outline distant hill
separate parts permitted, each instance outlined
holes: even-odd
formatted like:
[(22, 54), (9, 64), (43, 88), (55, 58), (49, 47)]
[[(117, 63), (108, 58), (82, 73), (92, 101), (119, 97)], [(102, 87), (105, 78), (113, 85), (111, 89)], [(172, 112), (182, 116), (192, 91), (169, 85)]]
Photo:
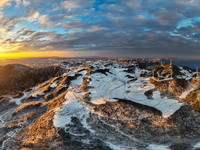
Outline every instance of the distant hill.
[(11, 94), (11, 95), (16, 94), (19, 92), (36, 85), (37, 84), (49, 79), (62, 73), (63, 69), (58, 66), (50, 66), (43, 68), (37, 69), (25, 66), (26, 65), (16, 64), (7, 64), (9, 65), (1, 66), (0, 67), (0, 95), (4, 95)]

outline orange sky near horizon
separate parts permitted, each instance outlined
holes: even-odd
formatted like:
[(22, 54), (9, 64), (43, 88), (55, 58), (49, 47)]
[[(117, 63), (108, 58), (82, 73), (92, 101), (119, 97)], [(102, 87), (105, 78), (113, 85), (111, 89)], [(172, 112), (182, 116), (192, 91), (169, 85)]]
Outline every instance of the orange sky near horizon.
[[(88, 57), (92, 56), (109, 57), (116, 57), (116, 55), (108, 51), (100, 50), (102, 51), (33, 51), (19, 52), (15, 52), (11, 53), (7, 52), (1, 52), (1, 49), (0, 51), (0, 59), (3, 58), (18, 58), (35, 57)], [(122, 54), (121, 56), (123, 56)]]
[(15, 58), (20, 57), (18, 58), (25, 57), (56, 57), (56, 56), (60, 57), (64, 56), (62, 57), (72, 57), (72, 56), (70, 52), (66, 52), (50, 51), (39, 52), (37, 51), (32, 51), (30, 52), (25, 52), (9, 53), (0, 53), (0, 58), (4, 58), (15, 57)]

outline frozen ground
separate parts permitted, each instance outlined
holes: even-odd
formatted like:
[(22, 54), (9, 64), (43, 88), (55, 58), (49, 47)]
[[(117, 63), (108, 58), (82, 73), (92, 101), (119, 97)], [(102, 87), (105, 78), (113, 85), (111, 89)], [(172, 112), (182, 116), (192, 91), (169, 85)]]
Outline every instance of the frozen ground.
[[(101, 73), (92, 73), (87, 76), (85, 71), (78, 72), (83, 75), (82, 76), (71, 82), (71, 87), (65, 97), (66, 102), (64, 102), (62, 107), (61, 107), (56, 110), (56, 114), (53, 121), (55, 127), (65, 127), (66, 133), (71, 123), (71, 118), (75, 117), (80, 120), (84, 128), (85, 128), (93, 133), (94, 132), (89, 125), (86, 120), (90, 113), (96, 114), (102, 117), (105, 117), (90, 110), (93, 108), (87, 106), (81, 96), (87, 93), (79, 91), (79, 87), (83, 84), (83, 76), (87, 77), (91, 79), (87, 92), (90, 92), (89, 97), (90, 97), (90, 101), (93, 105), (97, 105), (106, 104), (106, 102), (115, 102), (119, 99), (132, 101), (140, 104), (152, 107), (162, 112), (162, 117), (167, 118), (175, 112), (180, 108), (182, 104), (178, 103), (176, 99), (161, 98), (159, 91), (153, 91), (152, 98), (153, 99), (149, 99), (144, 93), (155, 88), (152, 84), (149, 83), (149, 78), (145, 78), (139, 77), (140, 72), (145, 72), (145, 70), (139, 70), (139, 68), (136, 68), (135, 74), (131, 73), (124, 72), (125, 69), (121, 68), (103, 67), (103, 69), (109, 69), (110, 73), (106, 71), (106, 75)], [(169, 148), (163, 145), (157, 145), (151, 144), (145, 149), (153, 150), (151, 149), (157, 150), (164, 149), (168, 150)], [(105, 141), (111, 148), (118, 149), (123, 149), (124, 145), (117, 145), (110, 142), (112, 141)], [(73, 73), (80, 70), (75, 70), (63, 75), (73, 76)], [(133, 81), (126, 76), (129, 75), (137, 79)], [(166, 80), (173, 80), (171, 79), (163, 79)], [(84, 136), (83, 134), (79, 136)], [(97, 66), (97, 64), (94, 65)]]
[[(58, 80), (56, 77), (38, 85), (27, 92), (24, 92), (22, 96), (17, 98), (11, 97), (9, 98), (10, 104), (14, 102), (18, 106), (14, 106), (12, 110), (7, 110), (0, 113), (0, 131), (3, 130), (7, 122), (12, 123), (14, 116), (15, 109), (20, 106), (29, 102), (33, 102), (37, 101), (41, 102), (41, 106), (30, 105), (30, 107), (24, 107), (24, 112), (18, 114), (48, 111), (50, 102), (55, 100), (56, 101), (51, 103), (56, 106), (51, 109), (54, 113), (52, 120), (52, 124), (59, 133), (59, 134), (67, 144), (67, 146), (75, 144), (81, 146), (77, 149), (89, 149), (92, 147), (93, 149), (136, 150), (171, 150), (170, 145), (175, 138), (176, 140), (176, 135), (173, 135), (172, 131), (177, 130), (178, 125), (173, 122), (173, 118), (182, 107), (183, 104), (180, 104), (177, 99), (170, 99), (166, 97), (161, 97), (160, 91), (156, 91), (154, 86), (148, 82), (152, 75), (150, 75), (152, 71), (148, 69), (141, 69), (135, 64), (131, 64), (134, 69), (133, 73), (126, 70), (128, 68), (122, 68), (123, 64), (113, 63), (112, 65), (108, 65), (109, 63), (102, 61), (98, 61), (94, 63), (90, 62), (90, 65), (74, 67), (65, 64), (59, 63), (56, 65), (62, 65), (62, 68), (68, 70), (60, 76)], [(20, 125), (20, 129), (8, 130), (2, 140), (1, 146), (4, 150), (11, 143), (13, 139), (22, 128), (28, 127), (34, 120)], [(177, 77), (180, 78), (190, 79), (194, 74), (180, 67), (181, 71), (184, 75)], [(60, 95), (65, 92), (64, 99), (60, 105), (59, 102), (60, 98), (57, 94), (60, 90)], [(185, 99), (186, 95), (195, 89), (184, 92), (179, 98)], [(193, 148), (199, 148), (199, 141), (191, 139), (192, 143), (196, 144)], [(79, 89), (84, 85), (86, 90), (83, 92)], [(173, 80), (173, 78), (165, 78), (161, 81)], [(50, 100), (45, 97), (49, 95), (53, 97)], [(83, 95), (88, 95), (87, 99), (83, 99)], [(150, 96), (145, 95), (149, 92)], [(161, 112), (161, 116), (160, 114), (156, 112)], [(45, 90), (49, 88), (51, 90)], [(112, 108), (117, 110), (111, 110)], [(168, 133), (165, 135), (161, 134)], [(143, 109), (148, 108), (148, 110)], [(147, 134), (145, 138), (145, 133)]]

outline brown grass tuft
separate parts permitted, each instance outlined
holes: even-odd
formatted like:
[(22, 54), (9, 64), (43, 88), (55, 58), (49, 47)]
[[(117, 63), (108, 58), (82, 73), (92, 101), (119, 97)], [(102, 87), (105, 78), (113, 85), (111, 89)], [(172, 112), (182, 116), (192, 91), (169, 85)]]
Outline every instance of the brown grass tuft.
[(198, 89), (196, 90), (191, 92), (186, 96), (185, 100), (189, 102), (190, 102), (190, 103), (194, 109), (195, 111), (199, 111), (200, 113), (200, 89)]
[(26, 110), (31, 108), (35, 108), (33, 107), (37, 108), (38, 107), (43, 103), (38, 101), (35, 101), (31, 102), (25, 103), (18, 107), (15, 111), (15, 113), (21, 112), (25, 110), (26, 108)]
[(89, 82), (89, 78), (88, 77), (84, 77), (83, 79), (83, 83), (80, 87), (79, 90), (83, 92), (86, 92), (87, 88), (88, 90)]
[(68, 91), (67, 91), (63, 93), (57, 97), (52, 100), (48, 102), (47, 103), (49, 111), (50, 110), (55, 109), (53, 108), (61, 107), (63, 102), (65, 102), (66, 101), (65, 96)]
[(68, 87), (63, 86), (59, 86), (53, 93), (53, 97), (55, 97), (66, 91), (68, 88)]
[(198, 78), (193, 78), (190, 83), (191, 89), (194, 88), (199, 87), (200, 85), (200, 79)]
[(26, 132), (21, 135), (24, 137), (28, 137), (28, 139), (23, 142), (23, 146), (26, 147), (31, 145), (38, 146), (48, 145), (47, 143), (51, 141), (57, 140), (59, 138), (59, 134), (56, 131), (53, 125), (53, 122), (52, 122), (55, 112), (52, 110), (43, 115), (39, 118), (33, 123), (28, 127)]
[(172, 119), (167, 118), (163, 118), (161, 117), (155, 120), (152, 120), (152, 125), (158, 127), (167, 128), (174, 127), (172, 128), (177, 128), (177, 126)]
[(31, 113), (22, 114), (20, 117), (20, 119), (16, 120), (13, 121), (12, 124), (11, 124), (7, 127), (11, 128), (18, 127), (25, 124), (23, 123), (26, 122), (26, 121), (31, 119), (36, 113), (37, 112), (29, 112)]
[(92, 93), (90, 92), (88, 92), (82, 95), (82, 99), (90, 101), (90, 97), (88, 96)]

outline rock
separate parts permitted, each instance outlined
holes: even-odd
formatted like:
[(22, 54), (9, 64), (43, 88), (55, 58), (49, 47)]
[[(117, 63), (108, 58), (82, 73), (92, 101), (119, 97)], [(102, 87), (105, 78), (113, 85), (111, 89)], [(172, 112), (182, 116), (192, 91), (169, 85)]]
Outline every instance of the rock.
[(176, 143), (172, 144), (169, 148), (172, 150), (191, 150), (192, 148), (192, 146), (188, 143)]
[(152, 89), (147, 91), (144, 93), (145, 97), (146, 95), (148, 99), (153, 99), (152, 95), (153, 97), (153, 93), (154, 89)]

